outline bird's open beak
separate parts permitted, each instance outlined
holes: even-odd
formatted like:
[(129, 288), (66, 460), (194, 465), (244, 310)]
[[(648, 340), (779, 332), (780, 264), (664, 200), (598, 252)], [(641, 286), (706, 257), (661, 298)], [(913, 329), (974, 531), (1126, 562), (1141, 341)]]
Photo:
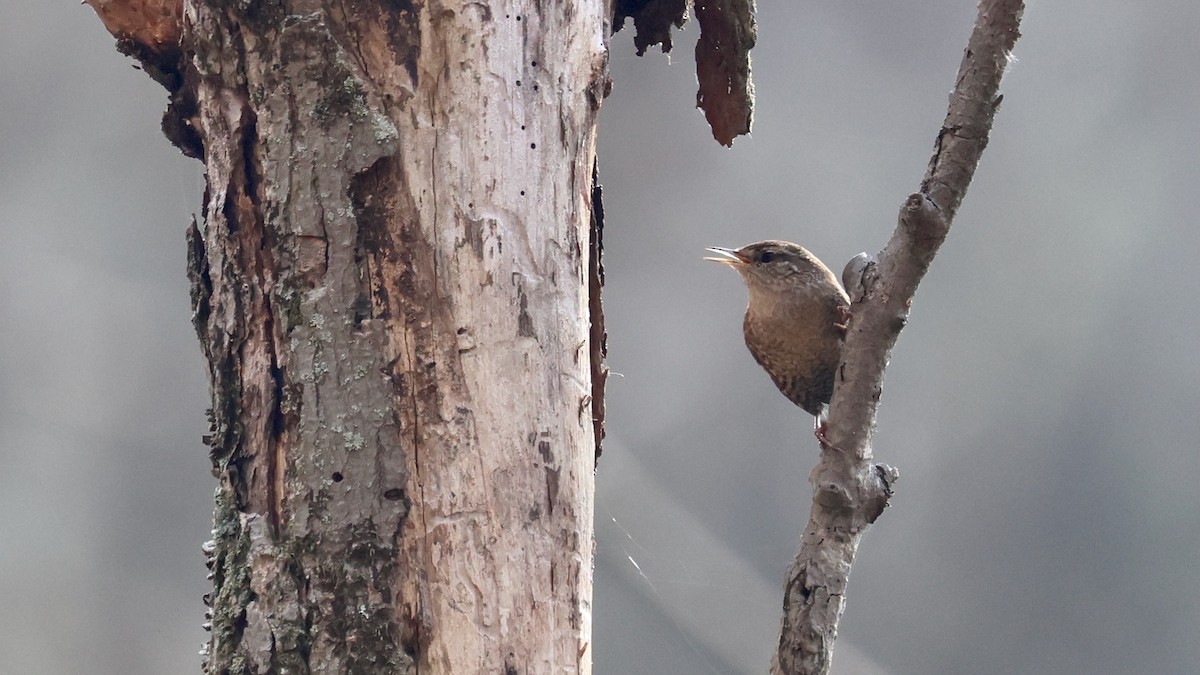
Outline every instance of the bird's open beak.
[(704, 260), (738, 266), (746, 264), (750, 262), (748, 258), (736, 250), (718, 247), (708, 247), (706, 250), (720, 255), (722, 257), (704, 257)]

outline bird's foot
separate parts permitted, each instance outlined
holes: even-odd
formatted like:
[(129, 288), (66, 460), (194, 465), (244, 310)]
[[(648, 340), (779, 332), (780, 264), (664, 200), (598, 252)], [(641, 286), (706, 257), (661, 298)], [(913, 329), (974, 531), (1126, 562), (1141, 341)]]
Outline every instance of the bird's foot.
[(843, 338), (846, 336), (852, 316), (851, 310), (845, 306), (839, 306), (839, 320), (834, 325)]
[(843, 453), (842, 449), (831, 443), (826, 435), (827, 431), (827, 424), (826, 420), (818, 418), (814, 431), (814, 435), (817, 439), (822, 450), (835, 450)]

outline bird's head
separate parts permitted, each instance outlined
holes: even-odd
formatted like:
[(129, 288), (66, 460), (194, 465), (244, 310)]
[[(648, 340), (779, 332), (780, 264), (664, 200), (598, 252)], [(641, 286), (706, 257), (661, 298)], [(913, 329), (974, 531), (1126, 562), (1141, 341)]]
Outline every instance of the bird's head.
[(752, 294), (756, 292), (773, 293), (787, 293), (802, 292), (820, 286), (827, 286), (833, 275), (816, 257), (799, 245), (784, 241), (768, 240), (747, 245), (737, 249), (711, 247), (707, 249), (720, 257), (706, 257), (705, 260), (727, 264), (739, 272)]

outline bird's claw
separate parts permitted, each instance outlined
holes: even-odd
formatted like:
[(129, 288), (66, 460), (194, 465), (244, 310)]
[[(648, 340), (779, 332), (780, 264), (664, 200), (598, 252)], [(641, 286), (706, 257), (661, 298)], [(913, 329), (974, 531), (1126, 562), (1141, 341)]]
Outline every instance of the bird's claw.
[(846, 336), (852, 316), (851, 310), (845, 306), (839, 306), (839, 320), (833, 325), (838, 330), (842, 337)]
[(842, 453), (842, 450), (830, 442), (827, 436), (827, 422), (824, 420), (819, 420), (817, 423), (814, 431), (814, 435), (817, 439), (822, 450), (835, 450)]

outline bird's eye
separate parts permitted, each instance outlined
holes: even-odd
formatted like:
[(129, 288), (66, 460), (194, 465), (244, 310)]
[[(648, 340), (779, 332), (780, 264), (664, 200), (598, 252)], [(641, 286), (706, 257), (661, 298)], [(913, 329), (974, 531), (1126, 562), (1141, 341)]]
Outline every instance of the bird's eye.
[(761, 253), (759, 257), (759, 262), (764, 263), (768, 263), (772, 262), (775, 258), (776, 254), (772, 251), (767, 250)]

